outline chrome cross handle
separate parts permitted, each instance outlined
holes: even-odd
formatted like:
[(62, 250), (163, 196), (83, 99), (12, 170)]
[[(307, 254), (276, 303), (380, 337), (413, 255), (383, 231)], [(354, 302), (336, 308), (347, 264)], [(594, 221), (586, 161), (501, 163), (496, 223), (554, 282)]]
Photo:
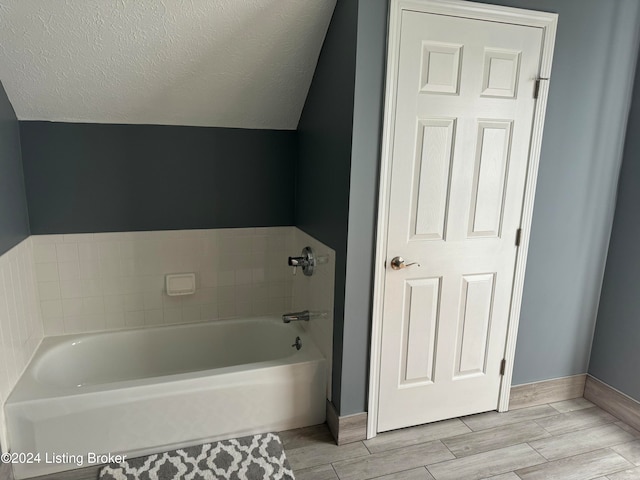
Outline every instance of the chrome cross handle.
[(395, 256), (391, 261), (391, 268), (395, 270), (400, 270), (409, 267), (413, 265), (417, 265), (420, 266), (418, 262), (414, 262), (407, 264), (406, 264), (404, 259), (400, 256)]

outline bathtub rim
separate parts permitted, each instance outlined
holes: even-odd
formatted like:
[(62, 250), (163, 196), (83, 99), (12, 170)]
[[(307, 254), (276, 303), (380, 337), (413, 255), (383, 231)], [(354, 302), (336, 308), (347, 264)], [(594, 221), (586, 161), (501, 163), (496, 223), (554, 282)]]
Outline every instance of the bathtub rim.
[[(77, 397), (98, 394), (109, 391), (118, 391), (133, 388), (152, 388), (157, 385), (186, 381), (207, 377), (231, 375), (245, 371), (276, 367), (296, 363), (306, 363), (326, 360), (309, 334), (300, 324), (292, 323), (285, 326), (279, 316), (266, 316), (260, 316), (221, 320), (202, 321), (149, 327), (139, 327), (114, 331), (80, 333), (45, 337), (39, 345), (16, 384), (4, 402), (5, 407), (17, 403), (34, 402), (54, 398)], [(304, 347), (299, 351), (293, 351), (288, 355), (276, 359), (208, 369), (161, 375), (75, 387), (57, 386), (41, 382), (36, 375), (37, 363), (49, 352), (55, 349), (68, 348), (70, 343), (77, 339), (101, 336), (117, 336), (157, 330), (173, 330), (230, 324), (235, 325), (245, 323), (252, 323), (256, 321), (264, 321), (279, 327), (291, 329), (294, 334), (301, 337)]]

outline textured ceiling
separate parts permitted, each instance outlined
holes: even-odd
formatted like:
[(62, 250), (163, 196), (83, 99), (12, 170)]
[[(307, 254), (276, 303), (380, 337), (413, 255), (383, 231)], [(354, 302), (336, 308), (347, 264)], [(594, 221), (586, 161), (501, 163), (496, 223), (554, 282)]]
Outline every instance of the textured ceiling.
[(296, 129), (336, 0), (0, 0), (0, 78), (20, 120), (40, 120), (86, 122), (215, 126), (249, 128)]

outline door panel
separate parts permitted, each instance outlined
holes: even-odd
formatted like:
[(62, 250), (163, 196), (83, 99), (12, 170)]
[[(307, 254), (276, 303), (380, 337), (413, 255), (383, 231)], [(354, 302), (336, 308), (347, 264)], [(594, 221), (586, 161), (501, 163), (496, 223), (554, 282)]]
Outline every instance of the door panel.
[(495, 278), (494, 274), (462, 275), (462, 289), (460, 303), (460, 319), (458, 327), (458, 336), (456, 348), (456, 368), (453, 379), (457, 379), (476, 374), (486, 374), (488, 342), (488, 335), (492, 313), (492, 309)]
[(400, 385), (433, 382), (433, 375), (435, 344), (435, 337), (437, 329), (440, 298), (440, 278), (435, 278), (406, 281), (404, 290), (405, 298), (405, 315), (403, 319), (403, 353), (401, 379)]
[(480, 236), (499, 237), (504, 203), (504, 188), (507, 177), (511, 136), (511, 121), (478, 121), (478, 134), (476, 142), (476, 157), (473, 182), (472, 200), (469, 227), (469, 236)]
[(420, 92), (425, 93), (441, 93), (458, 94), (459, 71), (460, 67), (462, 45), (456, 44), (449, 44), (438, 42), (422, 42), (422, 48), (420, 86)]
[[(497, 408), (500, 380), (500, 365), (504, 355), (516, 255), (515, 234), (520, 224), (535, 101), (532, 94), (539, 69), (543, 29), (517, 25), (403, 10), (395, 97), (396, 105), (393, 137), (387, 245), (387, 270), (384, 289), (378, 423), (378, 432)], [(390, 260), (397, 255), (417, 264), (400, 270), (390, 269)]]
[(498, 97), (515, 98), (518, 81), (520, 62), (520, 52), (511, 50), (485, 48), (484, 54), (483, 73), (483, 84), (481, 96), (488, 97)]
[(413, 227), (412, 238), (424, 240), (440, 240), (444, 238), (451, 171), (454, 133), (455, 129), (455, 119), (425, 119), (418, 122), (419, 135), (418, 133), (419, 144), (416, 149), (416, 160), (415, 164), (412, 209), (412, 221)]

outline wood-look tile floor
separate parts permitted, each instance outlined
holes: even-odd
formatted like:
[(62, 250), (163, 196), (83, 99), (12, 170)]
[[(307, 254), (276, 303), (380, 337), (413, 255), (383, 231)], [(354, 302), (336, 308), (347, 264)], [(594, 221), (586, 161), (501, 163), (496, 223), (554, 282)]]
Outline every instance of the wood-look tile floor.
[(501, 413), (491, 412), (383, 433), (373, 439), (340, 446), (336, 446), (326, 425), (322, 425), (279, 433), (297, 480), (457, 480), (640, 480), (640, 433), (584, 399), (577, 399)]

